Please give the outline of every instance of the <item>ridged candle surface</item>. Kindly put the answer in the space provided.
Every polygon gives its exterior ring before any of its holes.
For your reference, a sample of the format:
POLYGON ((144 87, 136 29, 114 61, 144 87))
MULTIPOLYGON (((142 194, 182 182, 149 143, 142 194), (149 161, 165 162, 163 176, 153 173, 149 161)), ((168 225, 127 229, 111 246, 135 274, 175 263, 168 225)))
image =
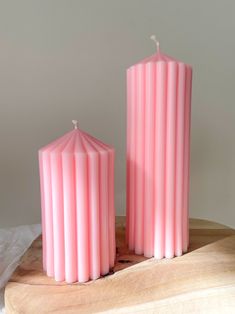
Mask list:
POLYGON ((127 239, 129 248, 137 254, 143 254, 148 257, 153 256, 157 258, 180 256, 187 251, 189 243, 188 224, 189 171, 190 145, 190 119, 191 97, 192 68, 188 65, 171 58, 158 51, 156 54, 131 67, 127 71, 127 197, 127 239))
POLYGON ((115 221, 114 198, 114 149, 78 129, 74 129, 59 139, 39 150, 39 159, 41 194, 43 251, 43 267, 48 276, 54 277, 56 281, 77 282, 84 282, 90 279, 96 279, 102 275, 106 275, 114 265, 115 257, 115 221))

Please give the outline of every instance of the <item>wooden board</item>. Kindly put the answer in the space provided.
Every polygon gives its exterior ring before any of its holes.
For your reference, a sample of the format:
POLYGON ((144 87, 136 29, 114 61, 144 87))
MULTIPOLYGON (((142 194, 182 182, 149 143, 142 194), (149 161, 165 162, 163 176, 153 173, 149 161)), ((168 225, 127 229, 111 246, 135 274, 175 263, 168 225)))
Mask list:
POLYGON ((74 284, 70 285, 55 282, 52 278, 48 278, 42 271, 41 244, 41 237, 37 238, 23 257, 20 265, 15 271, 6 287, 5 295, 6 313, 27 313, 31 314, 50 313, 156 313, 235 313, 235 231, 222 225, 203 220, 191 219, 190 224, 190 252, 181 257, 160 260, 148 259, 129 252, 125 244, 125 234, 124 217, 117 217, 117 262, 113 273, 100 279, 83 284, 74 284))

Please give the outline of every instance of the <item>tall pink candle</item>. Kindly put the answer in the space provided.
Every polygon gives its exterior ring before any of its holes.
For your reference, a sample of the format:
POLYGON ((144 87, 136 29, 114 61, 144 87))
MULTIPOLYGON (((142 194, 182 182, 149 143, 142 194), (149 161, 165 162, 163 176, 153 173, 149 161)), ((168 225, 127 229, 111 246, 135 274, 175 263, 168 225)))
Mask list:
POLYGON ((143 254, 148 257, 154 256, 159 259, 165 257, 170 258, 181 255, 187 251, 189 243, 188 226, 189 164, 190 142, 190 118, 192 71, 191 67, 162 53, 159 48, 159 43, 153 38, 157 45, 157 53, 150 57, 131 67, 127 71, 127 208, 127 239, 129 248, 137 254, 143 254))
POLYGON ((77 122, 73 121, 75 126, 74 130, 50 144, 39 150, 40 185, 41 189, 42 224, 43 248, 43 267, 48 276, 54 277, 56 281, 77 282, 84 282, 90 279, 96 279, 102 275, 107 274, 114 265, 115 257, 115 232, 114 187, 114 150, 110 147, 77 128, 77 122))

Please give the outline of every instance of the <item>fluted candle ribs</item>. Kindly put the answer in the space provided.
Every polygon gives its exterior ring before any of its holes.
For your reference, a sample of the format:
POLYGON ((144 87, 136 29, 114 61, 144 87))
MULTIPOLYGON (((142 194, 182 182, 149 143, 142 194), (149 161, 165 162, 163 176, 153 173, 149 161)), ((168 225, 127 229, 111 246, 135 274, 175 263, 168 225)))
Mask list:
POLYGON ((165 257, 169 258, 182 255, 182 253, 187 251, 189 243, 188 226, 189 165, 190 145, 190 118, 192 70, 190 66, 164 55, 159 50, 156 54, 131 67, 127 71, 127 239, 129 248, 137 254, 143 254, 148 257, 154 256, 159 259, 165 257))
POLYGON ((59 139, 41 149, 39 153, 42 219, 43 257, 43 267, 48 276, 54 277, 56 281, 77 282, 84 282, 90 279, 96 279, 102 275, 106 275, 114 265, 115 257, 115 221, 114 198, 114 149, 76 128, 59 139))

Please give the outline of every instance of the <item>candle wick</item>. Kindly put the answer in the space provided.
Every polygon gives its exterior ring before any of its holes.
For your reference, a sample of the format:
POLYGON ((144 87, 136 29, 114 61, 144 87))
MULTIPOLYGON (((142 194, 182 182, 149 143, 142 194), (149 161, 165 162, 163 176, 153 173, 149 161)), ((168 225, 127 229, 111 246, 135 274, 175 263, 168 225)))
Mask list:
POLYGON ((157 50, 157 53, 161 52, 160 51, 160 42, 157 40, 155 35, 153 35, 149 38, 155 42, 157 50))
POLYGON ((78 129, 78 121, 76 120, 72 120, 73 126, 74 124, 74 129, 78 129))

